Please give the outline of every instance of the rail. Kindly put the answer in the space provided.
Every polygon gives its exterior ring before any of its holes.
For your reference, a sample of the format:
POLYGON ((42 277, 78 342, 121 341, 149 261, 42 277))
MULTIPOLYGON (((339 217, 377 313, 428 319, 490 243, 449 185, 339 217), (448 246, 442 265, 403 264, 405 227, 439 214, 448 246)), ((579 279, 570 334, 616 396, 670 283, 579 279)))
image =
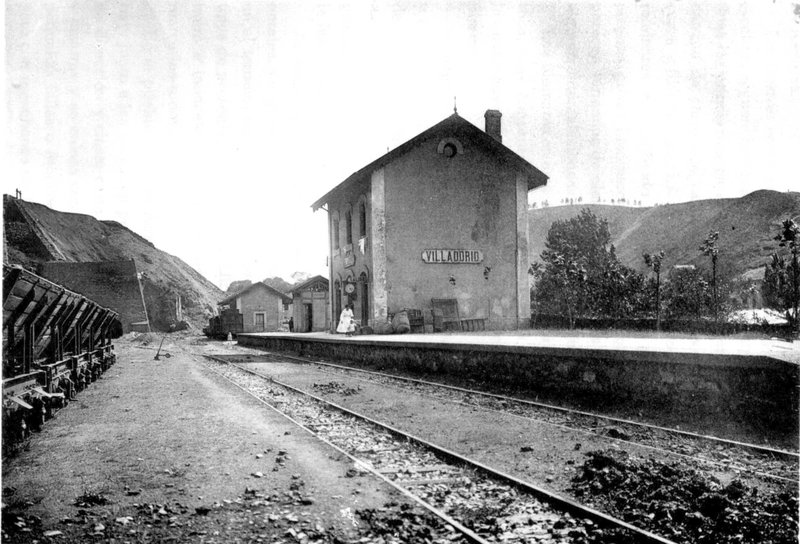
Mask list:
MULTIPOLYGON (((369 472, 383 479, 460 531, 471 542, 488 542, 492 540, 469 527, 452 512, 445 512, 441 505, 434 505, 425 491, 432 484, 444 482, 451 493, 466 482, 470 494, 495 489, 497 485, 516 490, 519 494, 514 503, 516 509, 531 499, 545 503, 561 514, 554 518, 544 515, 538 518, 536 523, 546 525, 550 523, 549 531, 555 530, 555 519, 563 520, 563 515, 576 517, 575 526, 581 526, 581 520, 590 520, 589 526, 597 525, 608 530, 628 532, 636 542, 668 544, 672 541, 559 495, 499 471, 462 455, 439 446, 282 382, 230 363, 224 359, 204 354, 206 358, 222 366, 235 367, 238 372, 249 375, 292 392, 300 398, 312 399, 314 403, 330 408, 374 429, 378 429, 402 440, 397 443, 411 443, 423 451, 402 451, 401 459, 426 458, 425 462, 415 469, 416 473, 433 472, 435 476, 431 481, 413 480, 408 484, 386 478, 386 474, 398 474, 403 469, 391 472, 391 468, 380 470, 374 469, 374 463, 348 448, 337 448, 369 472), (474 482, 475 473, 485 478, 490 482, 486 485, 474 482), (427 459, 424 452, 433 456, 427 459)), ((296 409, 288 416, 312 435, 319 436, 328 428, 335 427, 339 423, 326 423, 317 409, 302 422, 303 409, 296 409)), ((220 374, 275 410, 286 415, 288 402, 282 397, 274 403, 283 405, 280 409, 266 401, 263 394, 257 395, 231 377, 220 374)), ((338 428, 338 433, 330 433, 326 442, 331 443, 330 436, 358 436, 360 440, 368 432, 355 427, 346 431, 338 428)), ((395 451, 399 446, 383 450, 379 447, 369 447, 366 451, 395 451)))

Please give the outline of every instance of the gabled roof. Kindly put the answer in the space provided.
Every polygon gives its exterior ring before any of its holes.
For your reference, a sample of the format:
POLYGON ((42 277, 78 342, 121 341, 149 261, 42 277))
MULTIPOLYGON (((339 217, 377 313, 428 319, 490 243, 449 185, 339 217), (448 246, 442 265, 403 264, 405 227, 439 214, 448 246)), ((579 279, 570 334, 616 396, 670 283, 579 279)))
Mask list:
POLYGON ((292 301, 291 297, 262 282, 256 282, 245 288, 235 293, 218 302, 219 305, 229 304, 237 298, 243 295, 257 287, 263 287, 272 292, 281 298, 283 303, 290 304, 292 301))
POLYGON ((528 191, 547 183, 548 176, 513 151, 491 136, 455 113, 355 172, 329 192, 312 204, 312 209, 315 211, 326 204, 335 193, 368 175, 417 147, 423 142, 437 135, 456 136, 462 135, 472 138, 484 147, 499 160, 515 166, 528 175, 529 179, 528 191))
POLYGON ((325 283, 326 287, 329 287, 329 281, 325 276, 317 275, 293 287, 290 293, 293 293, 304 290, 307 287, 316 282, 320 281, 325 283))

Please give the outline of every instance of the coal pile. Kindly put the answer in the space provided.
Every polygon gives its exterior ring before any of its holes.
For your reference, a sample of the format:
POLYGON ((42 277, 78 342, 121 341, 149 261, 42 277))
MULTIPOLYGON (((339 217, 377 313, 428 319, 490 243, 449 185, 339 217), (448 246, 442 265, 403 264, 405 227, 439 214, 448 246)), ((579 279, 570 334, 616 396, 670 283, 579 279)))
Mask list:
POLYGON ((361 387, 350 387, 341 382, 332 381, 327 383, 313 383, 313 389, 322 394, 338 394, 344 396, 349 396, 357 394, 361 392, 361 387))
MULTIPOLYGON (((363 509, 356 512, 360 519, 364 521, 370 528, 373 535, 383 537, 384 541, 395 542, 433 542, 442 530, 440 520, 429 513, 419 513, 415 508, 408 504, 388 503, 384 507, 376 509, 363 509)), ((456 536, 455 530, 451 533, 456 536)))
POLYGON ((703 475, 694 470, 680 469, 676 465, 659 462, 652 459, 636 459, 621 451, 605 450, 587 453, 587 459, 572 482, 572 490, 576 497, 612 515, 677 542, 694 543, 713 543, 796 544, 798 540, 798 503, 797 490, 789 486, 781 492, 765 494, 736 480, 724 486, 715 478, 703 475))

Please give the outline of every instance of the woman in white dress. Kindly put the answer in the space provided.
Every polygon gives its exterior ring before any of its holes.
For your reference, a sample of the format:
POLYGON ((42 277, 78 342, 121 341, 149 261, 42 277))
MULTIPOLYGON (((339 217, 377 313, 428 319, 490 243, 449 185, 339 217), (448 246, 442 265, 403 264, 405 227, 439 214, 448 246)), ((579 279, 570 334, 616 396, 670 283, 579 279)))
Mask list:
POLYGON ((355 325, 353 319, 354 314, 353 313, 351 305, 347 304, 341 313, 339 323, 336 330, 337 333, 343 333, 348 335, 352 334, 355 330, 355 325))

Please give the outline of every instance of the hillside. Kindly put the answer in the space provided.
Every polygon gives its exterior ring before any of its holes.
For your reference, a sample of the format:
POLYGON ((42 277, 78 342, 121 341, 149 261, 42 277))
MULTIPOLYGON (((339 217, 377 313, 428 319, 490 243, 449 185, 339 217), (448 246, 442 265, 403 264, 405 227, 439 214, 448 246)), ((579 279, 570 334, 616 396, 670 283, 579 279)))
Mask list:
MULTIPOLYGON (((270 277, 260 280, 265 284, 279 291, 280 292, 288 294, 294 286, 311 277, 308 273, 296 272, 292 274, 293 283, 291 283, 278 276, 270 277), (304 278, 302 281, 294 279, 297 277, 304 278)), ((252 285, 251 280, 236 280, 231 283, 224 294, 229 295, 240 291, 252 285)))
POLYGON ((236 293, 245 289, 252 285, 252 281, 248 280, 237 280, 232 282, 231 282, 224 294, 227 296, 236 293))
POLYGON ((711 230, 719 231, 720 266, 735 277, 748 273, 759 275, 758 271, 777 247, 773 239, 781 222, 789 217, 800 219, 800 192, 782 193, 763 189, 740 198, 705 200, 647 208, 636 208, 593 204, 535 209, 529 211, 529 254, 532 262, 539 261, 548 230, 554 221, 574 217, 584 208, 588 208, 599 217, 608 220, 610 233, 619 258, 625 264, 641 271, 645 270, 642 253, 664 250, 666 265, 689 264, 706 267, 709 259, 696 250, 711 230))
POLYGON ((218 300, 222 298, 222 291, 180 259, 164 252, 139 235, 115 221, 101 221, 87 215, 56 211, 39 204, 16 199, 4 195, 4 260, 36 271, 40 264, 51 261, 72 262, 105 262, 134 260, 137 270, 142 276, 142 286, 151 324, 157 329, 164 330, 176 321, 176 298, 180 296, 184 319, 196 327, 204 327, 218 300))
POLYGON ((276 277, 265 278, 262 282, 279 291, 283 293, 289 293, 296 283, 294 284, 288 282, 282 278, 275 276, 276 277))

